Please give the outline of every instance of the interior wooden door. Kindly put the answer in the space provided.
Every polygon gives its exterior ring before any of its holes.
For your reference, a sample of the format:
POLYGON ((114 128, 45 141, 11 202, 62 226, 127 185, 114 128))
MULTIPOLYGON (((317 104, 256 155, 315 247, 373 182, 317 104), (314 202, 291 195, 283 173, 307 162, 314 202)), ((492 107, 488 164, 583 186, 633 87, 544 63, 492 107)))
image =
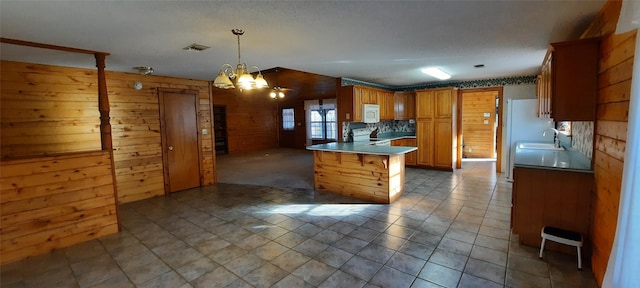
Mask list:
POLYGON ((160 90, 159 94, 162 130, 163 161, 165 166, 165 191, 169 193, 186 189, 200 186, 199 146, 197 116, 197 92, 191 91, 160 90))

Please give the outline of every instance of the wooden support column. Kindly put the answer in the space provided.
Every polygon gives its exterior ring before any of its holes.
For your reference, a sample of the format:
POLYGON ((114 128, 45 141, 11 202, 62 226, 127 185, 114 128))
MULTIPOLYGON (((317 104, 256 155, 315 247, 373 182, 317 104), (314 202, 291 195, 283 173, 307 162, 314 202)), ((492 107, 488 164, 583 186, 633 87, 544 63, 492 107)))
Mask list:
POLYGON ((96 65, 98 73, 98 95, 100 118, 100 122, 101 140, 102 150, 107 150, 112 151, 112 140, 110 120, 110 111, 107 87, 106 83, 105 70, 105 61, 106 55, 101 53, 95 53, 96 65))

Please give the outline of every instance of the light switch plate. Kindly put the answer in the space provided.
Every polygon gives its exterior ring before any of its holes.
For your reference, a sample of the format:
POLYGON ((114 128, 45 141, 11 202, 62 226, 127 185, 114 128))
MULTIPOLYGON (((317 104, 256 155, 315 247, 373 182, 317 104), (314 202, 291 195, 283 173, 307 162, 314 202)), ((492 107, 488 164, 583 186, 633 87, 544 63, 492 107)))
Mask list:
POLYGON ((202 129, 202 135, 208 135, 208 129, 202 129))
POLYGON ((491 113, 489 112, 485 112, 484 115, 484 117, 490 117, 491 113))

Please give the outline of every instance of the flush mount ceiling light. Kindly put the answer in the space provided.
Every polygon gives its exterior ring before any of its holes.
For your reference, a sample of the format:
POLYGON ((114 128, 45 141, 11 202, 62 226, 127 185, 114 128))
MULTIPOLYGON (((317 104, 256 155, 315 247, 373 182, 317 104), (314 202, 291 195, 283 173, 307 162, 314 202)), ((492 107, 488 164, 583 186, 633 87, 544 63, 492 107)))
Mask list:
POLYGON ((451 78, 451 75, 443 71, 438 68, 434 67, 428 67, 430 68, 425 68, 421 70, 424 73, 431 76, 436 78, 440 80, 445 80, 451 78))
POLYGON ((146 66, 139 66, 137 67, 133 67, 133 69, 137 70, 140 75, 151 75, 154 71, 152 67, 146 66))
POLYGON ((268 87, 268 84, 261 73, 260 69, 256 66, 251 66, 251 68, 256 68, 258 75, 254 78, 249 72, 246 64, 241 62, 240 47, 240 36, 244 34, 244 31, 240 29, 232 29, 232 33, 237 36, 238 54, 238 63, 235 70, 234 70, 232 65, 228 64, 223 64, 218 75, 215 79, 213 85, 218 88, 227 89, 237 88, 232 81, 232 79, 236 79, 236 84, 241 91, 244 89, 264 88, 268 87))

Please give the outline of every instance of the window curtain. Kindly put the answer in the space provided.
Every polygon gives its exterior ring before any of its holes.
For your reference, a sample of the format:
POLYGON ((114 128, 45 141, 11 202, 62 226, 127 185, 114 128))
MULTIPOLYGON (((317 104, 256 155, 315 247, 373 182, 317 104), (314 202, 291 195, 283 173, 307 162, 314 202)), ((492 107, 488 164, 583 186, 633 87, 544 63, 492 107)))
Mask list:
MULTIPOLYGON (((638 160, 640 153, 640 61, 635 60, 633 70, 633 77, 630 97, 628 125, 624 167, 620 197, 617 225, 615 238, 604 278, 602 287, 636 287, 640 281, 640 274, 637 269, 640 265, 640 165, 638 160)), ((624 0, 616 33, 622 33, 639 27, 638 22, 640 18, 640 4, 636 1, 624 0)), ((635 51, 636 59, 640 54, 640 38, 637 37, 635 51)))
POLYGON ((320 101, 318 100, 306 100, 304 102, 306 130, 306 146, 308 146, 312 145, 311 136, 311 111, 314 110, 320 109, 320 101))

